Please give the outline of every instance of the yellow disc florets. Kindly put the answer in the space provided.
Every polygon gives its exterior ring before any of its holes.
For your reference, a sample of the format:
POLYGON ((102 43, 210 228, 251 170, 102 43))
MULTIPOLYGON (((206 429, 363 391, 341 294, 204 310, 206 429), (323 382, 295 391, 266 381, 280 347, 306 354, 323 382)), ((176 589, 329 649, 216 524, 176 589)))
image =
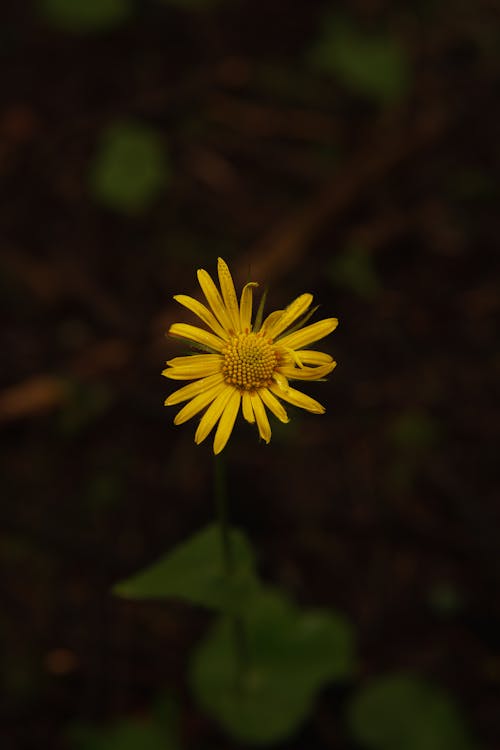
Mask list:
POLYGON ((224 356, 223 371, 226 383, 233 385, 243 390, 250 390, 271 385, 273 373, 278 365, 278 354, 272 344, 271 340, 264 338, 261 334, 251 333, 242 333, 230 339, 230 340, 222 352, 224 356))

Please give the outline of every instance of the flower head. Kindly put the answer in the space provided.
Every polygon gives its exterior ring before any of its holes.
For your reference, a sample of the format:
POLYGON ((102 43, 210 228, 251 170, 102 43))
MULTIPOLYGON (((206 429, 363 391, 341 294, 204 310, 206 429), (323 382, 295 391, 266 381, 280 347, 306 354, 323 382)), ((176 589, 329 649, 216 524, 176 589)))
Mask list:
POLYGON ((258 284, 251 282, 245 285, 238 300, 229 268, 223 259, 218 258, 219 291, 209 274, 203 269, 198 270, 198 280, 208 305, 186 295, 176 295, 174 299, 197 315, 209 330, 183 323, 175 323, 168 329, 171 336, 186 340, 203 352, 171 359, 162 374, 170 379, 193 381, 170 394, 164 403, 168 406, 185 403, 174 419, 176 426, 183 423, 205 410, 195 434, 195 443, 200 444, 217 424, 213 447, 215 454, 220 453, 228 441, 241 405, 243 417, 250 423, 256 423, 261 438, 269 444, 271 431, 266 408, 282 422, 290 421, 281 400, 316 414, 326 411, 320 403, 289 385, 290 380, 321 380, 337 365, 329 354, 304 348, 329 334, 337 327, 337 318, 327 318, 306 326, 313 297, 303 293, 285 309, 273 312, 263 320, 260 309, 252 324, 252 291, 258 284))

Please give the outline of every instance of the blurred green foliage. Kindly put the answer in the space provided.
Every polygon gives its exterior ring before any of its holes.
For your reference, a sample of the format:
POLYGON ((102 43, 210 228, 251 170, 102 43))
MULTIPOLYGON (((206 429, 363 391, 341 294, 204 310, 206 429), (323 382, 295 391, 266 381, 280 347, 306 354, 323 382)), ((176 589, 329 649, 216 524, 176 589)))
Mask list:
POLYGON ((146 125, 138 122, 124 120, 113 123, 102 133, 98 149, 90 168, 90 189, 95 199, 110 209, 127 214, 136 214, 144 212, 163 188, 168 186, 171 176, 170 166, 165 146, 162 139, 157 132, 146 125))
POLYGON ((245 661, 243 672, 235 648, 233 624, 228 618, 221 618, 193 654, 190 670, 191 685, 202 707, 219 722, 230 735, 238 740, 258 745, 272 744, 290 736, 300 726, 311 710, 317 693, 323 685, 334 680, 344 680, 352 675, 355 668, 353 634, 347 620, 329 611, 300 611, 282 595, 267 589, 252 604, 245 613, 243 620, 245 636, 245 661))
POLYGON ((339 615, 326 611, 301 612, 283 596, 261 586, 256 576, 253 552, 246 538, 236 530, 230 531, 233 562, 233 570, 229 574, 223 560, 219 526, 212 525, 178 546, 160 561, 115 587, 114 593, 127 598, 177 598, 216 609, 225 613, 194 653, 191 665, 191 680, 193 689, 203 707, 220 722, 231 735, 242 740, 265 744, 289 735, 304 719, 312 708, 314 697, 322 685, 334 679, 345 679, 354 671, 354 640, 349 624, 339 615), (247 666, 240 689, 234 690, 239 672, 234 636, 235 615, 243 626, 247 666))
POLYGON ((318 70, 328 74, 334 74, 352 92, 384 104, 401 97, 408 91, 411 81, 411 72, 408 57, 405 50, 397 40, 389 33, 366 31, 360 28, 344 16, 329 13, 324 17, 320 33, 309 51, 309 62, 318 70))
POLYGON ((388 675, 374 680, 356 694, 348 708, 348 723, 354 738, 367 748, 374 750, 472 750, 472 745, 460 713, 449 696, 442 690, 418 678, 404 675, 388 675))
POLYGON ((332 259, 328 268, 329 277, 334 284, 353 292, 363 299, 371 299, 377 295, 381 287, 379 279, 374 267, 371 255, 361 247, 353 246, 347 248, 332 259))
POLYGON ((114 593, 120 596, 133 599, 156 598, 177 598, 226 612, 236 613, 249 606, 259 586, 255 575, 253 553, 248 542, 240 531, 232 530, 230 534, 233 559, 233 570, 229 575, 224 564, 222 553, 219 527, 214 524, 193 536, 185 542, 179 545, 153 565, 115 586, 114 593))
POLYGON ((85 33, 104 30, 119 24, 131 16, 132 8, 131 0, 39 0, 39 11, 43 18, 52 25, 65 31, 85 33))

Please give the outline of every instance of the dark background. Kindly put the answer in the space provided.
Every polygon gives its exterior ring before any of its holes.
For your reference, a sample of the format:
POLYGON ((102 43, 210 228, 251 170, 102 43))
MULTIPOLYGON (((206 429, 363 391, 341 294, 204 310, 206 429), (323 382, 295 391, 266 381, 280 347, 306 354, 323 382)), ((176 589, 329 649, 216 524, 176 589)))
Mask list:
MULTIPOLYGON (((57 11, 57 3, 2 3, 0 37, 1 425, 1 546, 2 728, 9 748, 67 748, 66 729, 77 721, 102 723, 142 713, 164 688, 177 696, 184 748, 236 747, 195 705, 184 678, 188 654, 209 623, 208 614, 179 603, 147 604, 115 600, 109 588, 207 523, 213 515, 210 445, 194 446, 194 425, 172 426, 175 410, 162 405, 173 384, 159 377, 165 360, 180 352, 177 344, 163 337, 170 323, 188 319, 170 298, 177 293, 198 294, 195 272, 200 265, 214 274, 218 254, 226 258, 239 284, 250 277, 269 287, 268 309, 280 308, 304 291, 313 291, 323 317, 338 316, 340 327, 323 345, 340 363, 328 381, 304 388, 328 407, 324 418, 296 411, 289 426, 274 425, 271 445, 260 445, 255 430, 239 421, 229 447, 231 515, 256 545, 262 577, 286 589, 301 605, 335 608, 350 617, 357 636, 361 679, 398 669, 423 676, 451 692, 482 748, 500 748, 499 509, 495 489, 499 411, 494 399, 500 362, 493 350, 499 304, 497 271, 500 56, 500 15, 494 2, 318 2, 150 2, 132 2, 122 18, 87 24, 57 11), (116 128, 139 135, 145 156, 112 155, 116 128)), ((301 736, 283 743, 283 748, 355 748, 338 711, 345 693, 340 688, 323 694, 301 736)))

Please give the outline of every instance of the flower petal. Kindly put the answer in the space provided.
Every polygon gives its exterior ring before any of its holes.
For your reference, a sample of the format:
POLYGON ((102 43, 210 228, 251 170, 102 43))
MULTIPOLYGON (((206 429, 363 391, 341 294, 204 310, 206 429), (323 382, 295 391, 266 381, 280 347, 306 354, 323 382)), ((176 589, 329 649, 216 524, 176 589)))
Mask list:
POLYGON ((299 317, 303 315, 311 305, 313 298, 311 294, 305 293, 296 298, 283 312, 279 318, 277 318, 275 322, 268 326, 267 331, 270 337, 275 338, 281 334, 286 329, 299 317))
POLYGON ((169 368, 162 371, 162 375, 173 380, 192 380, 213 375, 222 371, 223 358, 218 355, 207 355, 194 355, 191 357, 180 357, 170 361, 175 363, 176 359, 185 361, 188 360, 185 364, 169 364, 169 368))
POLYGON ((221 391, 226 387, 226 383, 220 383, 199 394, 192 399, 179 411, 174 419, 174 424, 179 425, 189 420, 212 402, 221 391))
POLYGON ((222 295, 225 305, 226 310, 229 316, 235 332, 240 332, 240 318, 238 302, 231 274, 227 265, 223 259, 219 257, 218 260, 218 274, 222 295))
POLYGON ((226 384, 226 386, 218 395, 210 405, 201 419, 195 434, 195 441, 198 445, 205 439, 213 428, 223 412, 229 400, 236 389, 232 386, 226 384))
POLYGON ((259 330, 262 334, 267 335, 268 331, 280 318, 284 311, 282 310, 276 310, 268 315, 263 322, 259 330))
POLYGON ((198 281, 208 303, 216 317, 227 332, 231 332, 233 329, 232 323, 224 305, 222 298, 217 288, 210 275, 203 269, 199 269, 197 272, 198 281))
POLYGON ((333 359, 329 354, 318 351, 312 350, 301 350, 294 352, 295 358, 299 360, 301 364, 306 365, 318 365, 327 364, 333 361, 333 359))
POLYGON ((303 365, 298 355, 297 354, 296 350, 286 347, 279 347, 279 343, 276 347, 276 349, 279 354, 279 359, 282 366, 293 366, 293 362, 297 367, 302 367, 303 365))
POLYGON ((192 325, 180 323, 176 323, 170 326, 169 335, 195 342, 204 346, 215 352, 220 352, 224 347, 226 342, 211 333, 192 325))
POLYGON ((271 438, 271 430, 268 418, 262 401, 259 393, 255 391, 256 392, 250 392, 250 396, 253 410, 257 424, 260 437, 268 444, 271 438))
POLYGON ((273 379, 277 384, 280 390, 281 391, 285 392, 288 390, 289 386, 287 378, 281 374, 281 371, 277 370, 273 374, 273 379))
POLYGON ((291 380, 318 380, 327 376, 336 366, 336 362, 331 362, 331 363, 314 367, 308 367, 296 368, 289 366, 285 366, 280 368, 279 372, 291 380))
POLYGON ((182 367, 192 364, 196 364, 204 362, 223 362, 223 357, 218 354, 192 354, 183 356, 175 357, 167 361, 166 364, 171 367, 175 367, 179 366, 182 367))
POLYGON ((200 393, 216 385, 224 382, 224 378, 221 372, 216 374, 206 377, 185 386, 173 392, 164 402, 166 406, 174 405, 190 399, 196 396, 200 393))
POLYGON ((240 324, 242 332, 251 331, 252 303, 253 289, 259 285, 253 281, 245 285, 242 291, 240 301, 240 324))
POLYGON ((278 341, 280 345, 294 349, 299 349, 330 334, 338 326, 338 320, 335 318, 329 318, 317 322, 285 336, 278 341))
POLYGON ((273 385, 269 388, 275 395, 293 405, 304 409, 313 413, 320 414, 325 413, 325 408, 317 401, 297 390, 290 387, 286 392, 281 391, 278 386, 273 385))
POLYGON ((231 396, 222 413, 216 432, 213 446, 214 454, 218 454, 222 451, 230 437, 239 410, 241 399, 241 395, 239 391, 235 389, 232 393, 231 396))
POLYGON ((249 391, 243 391, 242 396, 242 410, 243 416, 246 421, 250 423, 255 423, 255 418, 252 406, 250 395, 249 391))
POLYGON ((290 421, 285 409, 279 401, 275 397, 267 388, 258 389, 258 393, 264 403, 269 409, 281 422, 286 423, 290 421))
POLYGON ((220 324, 212 313, 199 301, 187 295, 175 295, 174 298, 177 302, 193 312, 196 315, 210 328, 220 337, 225 340, 229 339, 229 335, 225 329, 220 324))

